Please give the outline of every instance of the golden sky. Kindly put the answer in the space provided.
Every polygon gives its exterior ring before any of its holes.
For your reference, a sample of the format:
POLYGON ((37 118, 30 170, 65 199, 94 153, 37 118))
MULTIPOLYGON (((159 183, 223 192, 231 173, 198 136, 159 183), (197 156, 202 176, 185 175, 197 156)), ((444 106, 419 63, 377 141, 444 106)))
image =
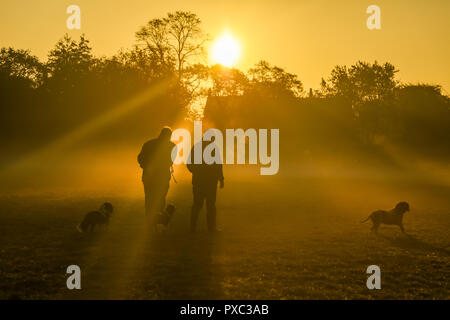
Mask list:
POLYGON ((0 46, 12 46, 16 48, 30 49, 35 54, 42 58, 66 32, 76 37, 83 32, 90 39, 96 55, 111 55, 121 48, 127 48, 133 44, 135 31, 150 19, 163 16, 168 12, 179 10, 187 10, 197 13, 202 20, 204 30, 213 37, 219 35, 227 28, 239 41, 242 48, 242 55, 236 67, 245 70, 259 60, 264 59, 291 72, 298 74, 306 89, 318 87, 321 77, 328 75, 336 64, 351 64, 360 59, 368 61, 391 62, 400 70, 399 77, 402 81, 441 84, 446 93, 450 94, 450 0, 338 0, 280 0, 276 1, 232 0, 225 1, 199 0, 42 0, 2 0, 0 6, 0 46), (82 18, 81 32, 66 30, 66 8, 71 4, 80 5, 82 18), (366 26, 367 17, 366 8, 373 3, 381 8, 381 30, 368 30, 366 26))

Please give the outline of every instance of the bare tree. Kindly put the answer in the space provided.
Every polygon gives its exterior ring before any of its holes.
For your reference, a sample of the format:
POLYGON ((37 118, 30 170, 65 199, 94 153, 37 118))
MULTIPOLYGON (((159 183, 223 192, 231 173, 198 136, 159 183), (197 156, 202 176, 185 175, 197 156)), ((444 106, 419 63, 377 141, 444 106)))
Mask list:
POLYGON ((174 13, 170 13, 164 18, 151 20, 136 33, 136 37, 139 43, 144 45, 153 55, 157 56, 161 64, 168 65, 175 64, 175 68, 178 76, 179 83, 181 83, 185 69, 191 63, 198 63, 205 54, 204 46, 209 39, 203 32, 200 27, 201 21, 196 14, 190 12, 180 11, 174 13))
POLYGON ((169 33, 175 41, 171 41, 170 45, 176 55, 178 75, 180 80, 182 77, 185 65, 192 59, 196 57, 200 58, 204 57, 205 51, 204 46, 208 38, 202 31, 200 27, 201 21, 196 14, 189 12, 178 11, 173 14, 169 13, 166 19, 167 23, 168 23, 169 33))
POLYGON ((168 32, 168 28, 167 23, 165 19, 152 19, 136 33, 136 37, 138 41, 141 45, 144 45, 144 49, 149 52, 150 58, 156 61, 161 69, 170 69, 173 65, 173 58, 170 51, 168 32))

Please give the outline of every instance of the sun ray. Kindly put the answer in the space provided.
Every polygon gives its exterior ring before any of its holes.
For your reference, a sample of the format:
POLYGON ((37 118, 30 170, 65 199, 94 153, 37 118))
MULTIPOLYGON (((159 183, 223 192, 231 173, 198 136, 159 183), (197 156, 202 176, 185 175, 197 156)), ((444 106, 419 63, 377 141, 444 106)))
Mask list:
POLYGON ((136 109, 144 106, 146 102, 150 101, 160 95, 164 94, 167 90, 168 86, 167 82, 163 82, 151 87, 134 97, 114 107, 109 111, 89 121, 66 134, 56 139, 48 144, 16 161, 15 163, 0 168, 0 176, 12 176, 27 169, 31 169, 46 161, 51 161, 58 152, 62 152, 77 142, 88 137, 92 134, 104 127, 116 121, 119 121, 122 117, 136 109))

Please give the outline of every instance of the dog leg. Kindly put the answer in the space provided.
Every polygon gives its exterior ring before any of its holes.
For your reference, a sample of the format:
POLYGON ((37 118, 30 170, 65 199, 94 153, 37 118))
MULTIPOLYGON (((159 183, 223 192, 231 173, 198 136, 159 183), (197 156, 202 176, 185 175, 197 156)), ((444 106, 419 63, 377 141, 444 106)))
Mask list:
POLYGON ((371 227, 372 232, 375 232, 373 233, 378 234, 378 229, 379 225, 378 224, 374 224, 372 228, 371 227))

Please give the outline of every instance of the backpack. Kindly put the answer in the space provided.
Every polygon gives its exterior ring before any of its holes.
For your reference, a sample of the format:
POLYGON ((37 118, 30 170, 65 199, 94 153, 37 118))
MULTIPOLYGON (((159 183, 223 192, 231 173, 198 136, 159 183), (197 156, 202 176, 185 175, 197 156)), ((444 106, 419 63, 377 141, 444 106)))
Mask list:
POLYGON ((142 149, 137 158, 137 160, 141 168, 143 169, 147 166, 149 161, 154 153, 156 148, 156 140, 150 140, 143 145, 142 149))

